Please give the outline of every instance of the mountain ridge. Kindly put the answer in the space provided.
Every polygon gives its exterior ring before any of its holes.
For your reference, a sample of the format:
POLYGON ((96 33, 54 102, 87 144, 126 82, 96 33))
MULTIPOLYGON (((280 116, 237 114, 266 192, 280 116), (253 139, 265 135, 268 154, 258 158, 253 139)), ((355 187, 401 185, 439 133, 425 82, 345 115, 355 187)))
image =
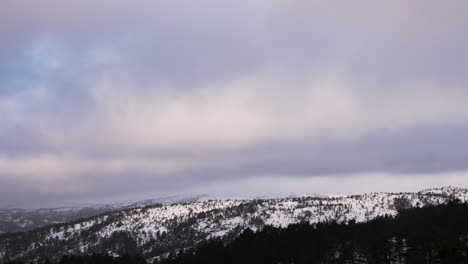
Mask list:
POLYGON ((109 203, 70 203, 55 207, 50 207, 28 208, 30 209, 13 207, 5 208, 0 208, 0 234, 11 232, 19 232, 28 231, 45 226, 53 224, 63 223, 89 217, 96 216, 102 213, 130 208, 142 207, 154 204, 170 204, 196 201, 205 199, 208 195, 188 195, 184 196, 178 195, 174 195, 148 199, 127 202, 109 203))
POLYGON ((400 209, 447 203, 452 200, 468 201, 468 189, 452 187, 430 188, 417 192, 391 193, 368 193, 359 195, 329 196, 311 196, 287 198, 239 200, 212 200, 170 204, 158 204, 101 213, 101 215, 40 228, 27 232, 0 235, 0 258, 6 259, 37 260, 43 258, 48 252, 55 256, 67 254, 107 253, 111 255, 121 255, 125 253, 141 254, 149 259, 161 256, 173 250, 191 247, 204 240, 217 237, 227 241, 234 238, 247 228, 260 231, 266 225, 285 227, 292 223, 307 222, 313 224, 321 222, 333 222, 346 223, 350 221, 361 222, 368 221, 380 216, 395 216, 400 209))

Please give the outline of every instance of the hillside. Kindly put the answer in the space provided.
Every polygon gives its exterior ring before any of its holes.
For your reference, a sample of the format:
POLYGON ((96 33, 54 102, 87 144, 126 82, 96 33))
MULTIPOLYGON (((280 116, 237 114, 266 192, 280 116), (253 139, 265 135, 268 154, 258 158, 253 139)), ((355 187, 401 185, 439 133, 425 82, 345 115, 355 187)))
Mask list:
POLYGON ((0 234, 4 233, 26 231, 49 225, 73 221, 79 219, 98 215, 107 212, 130 208, 143 207, 148 205, 161 204, 170 204, 186 202, 191 202, 205 199, 205 195, 196 195, 191 196, 170 196, 122 203, 104 204, 74 204, 52 208, 25 209, 19 208, 0 208, 0 234))
MULTIPOLYGON (((254 264, 289 263, 302 264, 319 263, 354 264, 385 263, 389 264, 416 263, 424 263, 459 264, 468 263, 468 204, 456 203, 401 210, 397 217, 380 217, 368 222, 355 224, 343 224, 329 223, 313 225, 306 223, 293 224, 285 228, 266 227, 262 230, 255 233, 248 229, 233 241, 226 244, 219 240, 212 239, 188 250, 174 252, 168 257, 155 262, 154 264, 214 264, 218 263, 229 264, 254 264)), ((66 264, 67 259, 61 264, 66 264)))
POLYGON ((232 240, 247 228, 254 230, 260 230, 265 226, 285 227, 294 223, 305 222, 309 223, 328 222, 346 223, 350 221, 365 222, 380 216, 394 216, 402 209, 430 205, 445 204, 452 200, 468 201, 468 189, 446 187, 445 188, 429 189, 414 193, 373 193, 360 195, 338 196, 303 197, 255 200, 221 200, 164 205, 149 206, 141 208, 133 208, 110 212, 97 216, 68 223, 45 227, 24 233, 7 234, 0 236, 0 257, 5 260, 40 260, 46 257, 59 258, 63 255, 76 254, 105 253, 116 256, 126 253, 143 255, 147 259, 152 260, 173 250, 188 248, 208 239, 219 237, 226 241, 232 240))

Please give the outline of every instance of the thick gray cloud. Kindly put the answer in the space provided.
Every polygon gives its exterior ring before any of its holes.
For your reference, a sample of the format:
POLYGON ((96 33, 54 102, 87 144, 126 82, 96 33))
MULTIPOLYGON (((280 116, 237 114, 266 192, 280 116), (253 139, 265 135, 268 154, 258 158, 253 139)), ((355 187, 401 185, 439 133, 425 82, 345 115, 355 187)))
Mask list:
MULTIPOLYGON (((418 188, 430 183, 444 184, 443 175, 457 172, 463 176, 468 168, 468 103, 468 50, 468 5, 463 1, 362 1, 326 3, 319 1, 134 1, 80 1, 68 2, 49 0, 31 2, 7 0, 0 3, 0 119, 0 199, 6 203, 60 200, 98 199, 177 193, 209 192, 214 185, 219 190, 226 190, 231 186, 254 193, 254 189, 245 187, 256 182, 263 186, 273 186, 271 193, 306 192, 301 186, 310 186, 311 192, 332 191, 338 179, 356 191, 382 188, 372 177, 384 178, 383 183, 407 178, 406 188, 418 188), (368 189, 350 183, 360 175, 370 180, 368 189), (286 187, 282 192, 275 181, 286 187)), ((455 175, 445 183, 467 186, 468 179, 455 175)))

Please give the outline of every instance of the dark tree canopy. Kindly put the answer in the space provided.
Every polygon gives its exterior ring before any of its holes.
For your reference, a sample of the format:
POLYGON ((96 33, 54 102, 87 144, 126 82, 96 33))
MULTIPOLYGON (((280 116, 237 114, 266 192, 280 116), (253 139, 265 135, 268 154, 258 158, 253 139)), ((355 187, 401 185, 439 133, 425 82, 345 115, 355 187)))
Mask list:
MULTIPOLYGON (((349 222, 348 224, 324 223, 313 225, 306 223, 293 224, 285 228, 278 228, 267 226, 257 233, 248 228, 229 243, 220 239, 211 239, 201 243, 193 248, 175 251, 160 259, 156 258, 154 264, 233 264, 310 263, 341 263, 345 264, 362 263, 416 263, 444 263, 449 264, 468 263, 468 204, 463 204, 454 200, 450 204, 418 208, 401 209, 398 216, 394 218, 386 216, 364 223, 349 222)), ((121 236, 114 238, 122 240, 122 244, 127 246, 121 249, 125 253, 119 257, 100 254, 84 256, 63 256, 56 264, 146 264, 147 260, 139 255, 140 249, 136 248, 134 244, 125 242, 126 236, 121 236)), ((5 264, 21 264, 21 262, 6 262, 5 264)), ((41 264, 49 264, 50 260, 44 260, 41 264)))

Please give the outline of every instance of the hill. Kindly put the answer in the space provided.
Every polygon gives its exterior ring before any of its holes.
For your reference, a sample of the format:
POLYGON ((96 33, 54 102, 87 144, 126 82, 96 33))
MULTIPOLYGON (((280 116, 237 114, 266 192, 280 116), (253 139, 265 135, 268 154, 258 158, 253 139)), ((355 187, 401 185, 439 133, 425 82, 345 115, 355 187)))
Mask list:
POLYGON ((218 200, 165 205, 156 205, 139 208, 132 208, 105 213, 101 215, 62 224, 44 227, 27 232, 0 235, 0 259, 7 260, 40 261, 48 257, 56 261, 63 255, 77 254, 82 255, 97 253, 118 256, 127 253, 141 255, 151 261, 172 251, 192 247, 211 238, 219 238, 226 242, 231 241, 248 228, 254 231, 262 230, 265 226, 284 227, 297 223, 307 223, 312 224, 334 222, 339 223, 366 222, 381 216, 396 216, 403 209, 432 205, 445 204, 453 200, 468 201, 468 189, 446 187, 411 193, 375 193, 345 196, 311 196, 275 199, 233 200, 218 200))

